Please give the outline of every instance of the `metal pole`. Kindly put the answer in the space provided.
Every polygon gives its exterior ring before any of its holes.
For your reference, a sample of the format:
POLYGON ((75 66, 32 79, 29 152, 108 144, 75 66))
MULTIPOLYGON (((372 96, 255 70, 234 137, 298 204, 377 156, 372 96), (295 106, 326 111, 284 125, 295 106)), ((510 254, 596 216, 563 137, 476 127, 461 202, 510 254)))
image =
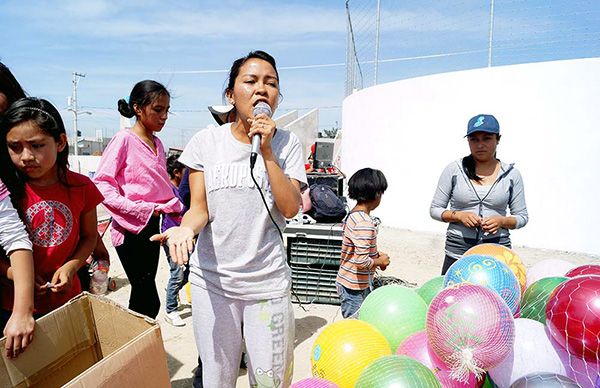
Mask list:
POLYGON ((380 6, 381 0, 377 0, 377 8, 376 25, 375 58, 374 81, 374 85, 378 85, 378 70, 379 52, 380 30, 380 6))
POLYGON ((78 156, 78 117, 79 111, 78 113, 77 92, 77 88, 79 77, 85 77, 85 74, 74 72, 72 74, 73 77, 72 82, 73 86, 72 95, 71 106, 70 110, 74 113, 74 120, 73 124, 74 130, 74 149, 73 154, 78 156))
POLYGON ((494 8, 495 0, 491 0, 490 12, 489 33, 488 55, 488 67, 492 67, 492 49, 493 35, 494 13, 494 8))

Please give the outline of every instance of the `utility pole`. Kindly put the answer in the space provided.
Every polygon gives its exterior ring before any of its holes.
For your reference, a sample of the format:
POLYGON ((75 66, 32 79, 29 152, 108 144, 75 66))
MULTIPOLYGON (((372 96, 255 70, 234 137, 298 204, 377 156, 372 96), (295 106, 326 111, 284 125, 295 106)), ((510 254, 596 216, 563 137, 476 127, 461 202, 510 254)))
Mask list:
POLYGON ((381 8, 380 6, 381 0, 378 0, 377 3, 376 27, 375 50, 375 58, 374 81, 374 85, 378 85, 378 71, 379 53, 380 31, 380 18, 381 8))
POLYGON ((77 95, 77 88, 79 80, 87 75, 81 73, 73 72, 72 75, 72 95, 69 102, 70 102, 68 110, 74 113, 74 118, 73 126, 74 136, 74 155, 78 155, 78 140, 79 136, 78 125, 78 114, 92 114, 89 112, 81 112, 78 110, 77 95))
POLYGON ((490 3, 490 14, 488 44, 488 67, 492 67, 492 59, 493 41, 493 37, 494 15, 494 10, 495 0, 491 0, 490 3))

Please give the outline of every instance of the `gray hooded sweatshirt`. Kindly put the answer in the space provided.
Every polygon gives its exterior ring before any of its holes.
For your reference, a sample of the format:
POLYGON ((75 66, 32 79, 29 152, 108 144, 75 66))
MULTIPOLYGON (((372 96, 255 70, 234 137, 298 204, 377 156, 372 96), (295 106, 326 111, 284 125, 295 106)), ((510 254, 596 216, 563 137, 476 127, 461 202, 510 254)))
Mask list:
MULTIPOLYGON (((496 180, 492 185, 473 185, 464 171, 462 165, 462 158, 449 164, 441 174, 430 208, 431 217, 442 222, 442 213, 446 210, 469 211, 483 218, 493 216, 506 216, 508 207, 510 211, 510 215, 516 218, 516 228, 522 228, 528 221, 528 216, 522 179, 521 175, 514 165, 501 162, 501 167, 496 180)), ((447 249, 449 241, 456 245, 462 241, 466 249, 470 247, 463 239, 473 239, 480 243, 484 243, 490 239, 502 239, 509 242, 509 231, 503 227, 494 234, 484 234, 480 228, 468 228, 459 222, 449 223, 447 231, 447 249)), ((461 256, 447 250, 446 254, 457 259, 461 256)))

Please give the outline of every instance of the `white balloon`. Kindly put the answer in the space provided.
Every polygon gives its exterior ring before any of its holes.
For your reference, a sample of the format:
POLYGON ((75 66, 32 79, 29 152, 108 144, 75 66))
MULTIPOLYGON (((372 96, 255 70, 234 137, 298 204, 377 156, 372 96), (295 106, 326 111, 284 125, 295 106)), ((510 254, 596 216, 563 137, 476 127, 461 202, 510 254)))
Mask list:
POLYGON ((567 375, 566 370, 562 362, 559 354, 552 344, 546 333, 545 325, 537 321, 525 318, 518 318, 514 320, 515 328, 515 338, 513 350, 499 365, 489 370, 490 376, 496 385, 501 388, 509 388, 511 384, 520 378, 529 374, 543 372, 567 375))
POLYGON ((546 259, 535 264, 526 271, 526 288, 528 287, 536 281, 548 277, 563 276, 572 269, 576 267, 576 265, 567 261, 559 259, 546 259))

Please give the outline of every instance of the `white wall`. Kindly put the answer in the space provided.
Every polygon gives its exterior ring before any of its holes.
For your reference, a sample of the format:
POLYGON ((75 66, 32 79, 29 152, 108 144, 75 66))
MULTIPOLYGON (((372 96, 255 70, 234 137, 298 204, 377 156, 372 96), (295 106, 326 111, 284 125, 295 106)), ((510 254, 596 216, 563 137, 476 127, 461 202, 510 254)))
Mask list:
POLYGON ((362 90, 346 98, 343 105, 343 124, 342 163, 348 176, 362 167, 380 168, 386 175, 390 186, 376 212, 387 225, 410 229, 444 232, 446 225, 429 218, 429 205, 442 169, 450 162, 470 153, 465 136, 468 118, 480 113, 494 114, 500 123, 502 137, 497 155, 502 161, 513 162, 523 175, 530 220, 527 226, 512 233, 513 244, 600 254, 600 82, 600 58, 585 59, 507 66, 441 74, 398 81, 362 90))
POLYGON ((298 111, 296 110, 295 109, 273 119, 276 123, 277 127, 284 128, 291 123, 297 119, 298 119, 298 111))
POLYGON ((80 155, 76 156, 72 155, 69 155, 70 170, 74 171, 89 177, 92 177, 95 172, 100 160, 101 156, 84 156, 80 155))
POLYGON ((296 134, 302 144, 305 161, 310 153, 310 147, 314 142, 317 136, 319 124, 319 113, 318 109, 314 109, 288 124, 284 128, 296 134))

